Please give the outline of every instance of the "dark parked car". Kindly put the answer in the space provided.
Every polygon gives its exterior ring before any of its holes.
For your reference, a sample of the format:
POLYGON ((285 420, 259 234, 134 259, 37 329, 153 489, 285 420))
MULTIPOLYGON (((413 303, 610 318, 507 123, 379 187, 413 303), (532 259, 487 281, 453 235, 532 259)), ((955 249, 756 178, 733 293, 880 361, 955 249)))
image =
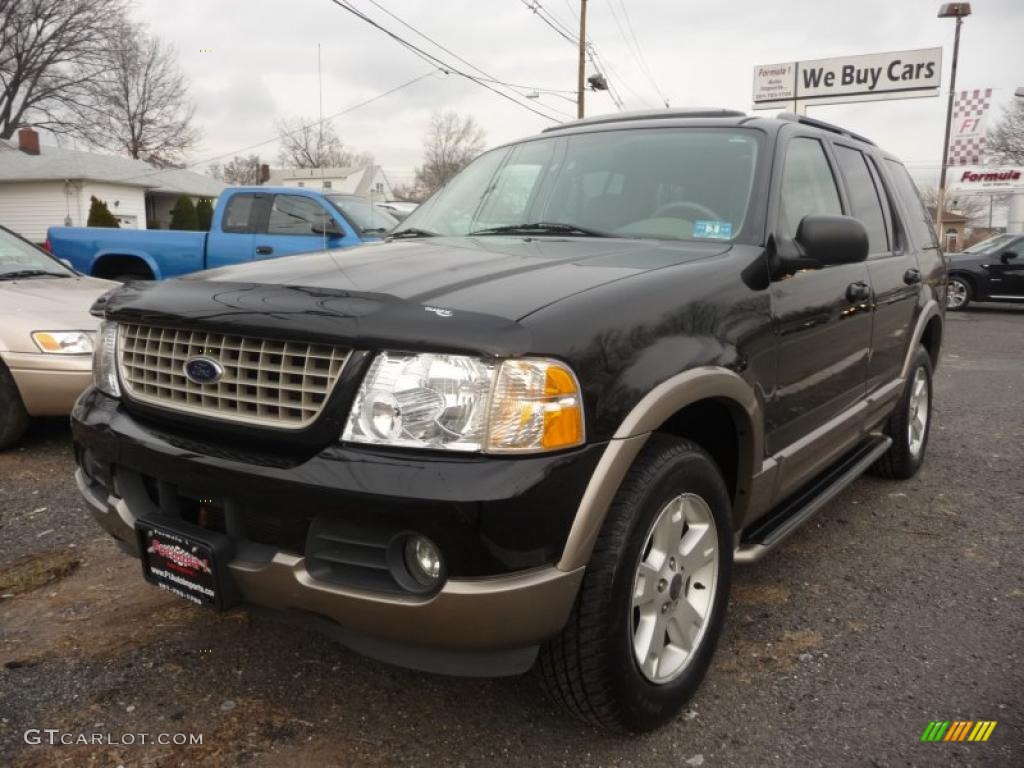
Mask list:
POLYGON ((805 117, 769 119, 716 110, 639 113, 576 121, 485 153, 417 210, 381 245, 229 268, 163 283, 129 283, 94 308, 105 320, 97 347, 95 387, 81 397, 73 415, 79 486, 103 527, 142 563, 146 579, 198 605, 223 610, 247 601, 317 622, 363 653, 413 667, 469 675, 516 674, 537 664, 548 691, 578 716, 607 729, 645 730, 671 719, 700 683, 723 626, 733 563, 760 559, 869 467, 887 478, 910 478, 923 462, 929 435, 932 377, 942 338, 946 275, 930 221, 903 164, 858 135, 805 117))
POLYGON ((966 308, 971 301, 1014 302, 1024 302, 1024 234, 1000 234, 987 239, 960 253, 948 254, 948 270, 949 278, 946 305, 949 310, 960 310, 966 308))

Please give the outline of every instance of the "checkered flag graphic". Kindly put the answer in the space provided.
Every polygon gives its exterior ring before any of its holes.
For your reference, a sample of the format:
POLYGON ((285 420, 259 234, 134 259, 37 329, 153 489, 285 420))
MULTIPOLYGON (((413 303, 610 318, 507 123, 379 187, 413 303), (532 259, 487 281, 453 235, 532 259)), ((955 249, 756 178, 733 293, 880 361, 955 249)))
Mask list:
POLYGON ((985 158, 985 140, 984 125, 986 116, 991 104, 992 88, 958 92, 954 101, 953 118, 954 134, 949 145, 948 165, 982 165, 985 158))

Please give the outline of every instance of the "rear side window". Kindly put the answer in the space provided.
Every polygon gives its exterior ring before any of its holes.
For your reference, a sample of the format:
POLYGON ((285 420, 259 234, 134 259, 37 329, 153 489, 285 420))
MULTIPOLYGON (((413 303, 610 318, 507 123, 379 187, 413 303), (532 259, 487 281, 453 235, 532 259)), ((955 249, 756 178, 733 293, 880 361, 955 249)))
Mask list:
POLYGON ((935 235, 934 224, 921 199, 916 186, 905 167, 897 161, 886 159, 887 163, 895 185, 897 195, 901 198, 907 214, 907 227, 914 242, 923 248, 937 248, 938 244, 935 235))
POLYGON ((779 215, 779 235, 789 239, 794 239, 800 222, 808 214, 843 214, 835 180, 822 145, 818 140, 809 138, 795 138, 788 144, 781 187, 779 215))
POLYGON ((249 194, 236 194, 228 201, 222 225, 223 232, 233 233, 249 233, 253 231, 250 225, 255 195, 249 194))
POLYGON ((858 150, 836 145, 835 151, 838 164, 845 179, 853 215, 863 223, 867 231, 869 239, 869 253, 874 254, 884 253, 889 250, 884 216, 879 194, 867 165, 865 155, 858 150))
POLYGON ((323 207, 311 199, 295 195, 276 195, 270 214, 267 228, 268 234, 314 235, 319 234, 314 228, 322 231, 329 216, 323 207))

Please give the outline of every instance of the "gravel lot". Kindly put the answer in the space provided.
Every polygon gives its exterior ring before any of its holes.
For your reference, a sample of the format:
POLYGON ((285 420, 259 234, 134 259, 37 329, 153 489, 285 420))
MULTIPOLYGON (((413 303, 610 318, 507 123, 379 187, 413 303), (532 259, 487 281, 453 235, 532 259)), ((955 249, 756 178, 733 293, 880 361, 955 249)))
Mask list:
POLYGON ((936 378, 936 413, 926 466, 916 479, 905 483, 860 479, 768 560, 738 570, 726 632, 705 684, 682 717, 657 733, 633 739, 601 735, 575 723, 545 700, 532 679, 464 680, 408 672, 364 659, 314 634, 240 611, 218 617, 182 603, 141 582, 138 564, 122 555, 90 519, 72 481, 68 428, 60 420, 36 425, 21 449, 0 456, 0 764, 30 766, 312 765, 895 766, 1023 766, 1024 756, 1024 310, 983 307, 949 318, 943 361, 936 378), (57 728, 69 733, 202 733, 202 746, 25 745, 27 728, 57 728), (998 720, 989 743, 919 743, 929 720, 998 720))

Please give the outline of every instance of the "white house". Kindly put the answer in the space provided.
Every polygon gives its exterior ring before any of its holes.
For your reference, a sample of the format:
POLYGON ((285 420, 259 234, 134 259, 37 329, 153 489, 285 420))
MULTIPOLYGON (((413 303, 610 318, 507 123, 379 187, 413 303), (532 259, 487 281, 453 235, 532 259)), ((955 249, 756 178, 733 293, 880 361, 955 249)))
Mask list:
POLYGON ((189 195, 195 203, 204 198, 214 201, 224 187, 223 183, 203 175, 180 169, 157 169, 141 160, 40 145, 37 133, 30 128, 21 128, 17 143, 0 141, 0 223, 34 242, 43 242, 50 226, 86 226, 92 195, 104 201, 123 227, 144 229, 149 221, 158 223, 161 229, 169 226, 171 209, 179 195, 189 195))
POLYGON ((303 187, 338 193, 355 195, 375 201, 380 201, 393 199, 392 189, 380 165, 371 164, 359 167, 337 168, 271 169, 268 185, 303 187))

